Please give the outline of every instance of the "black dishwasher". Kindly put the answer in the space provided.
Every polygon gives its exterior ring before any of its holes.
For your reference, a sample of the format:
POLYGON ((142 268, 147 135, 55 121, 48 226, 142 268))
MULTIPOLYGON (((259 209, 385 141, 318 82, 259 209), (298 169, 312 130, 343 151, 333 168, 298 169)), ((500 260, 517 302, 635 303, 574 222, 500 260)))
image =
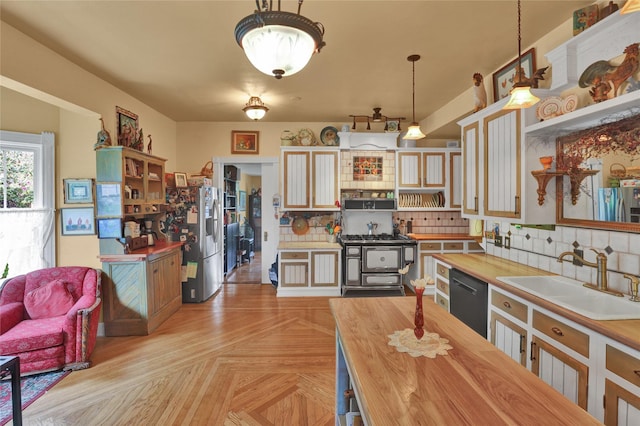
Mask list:
POLYGON ((487 335, 488 295, 488 287, 487 283, 456 269, 451 269, 449 276, 450 298, 450 313, 459 319, 486 339, 487 335))

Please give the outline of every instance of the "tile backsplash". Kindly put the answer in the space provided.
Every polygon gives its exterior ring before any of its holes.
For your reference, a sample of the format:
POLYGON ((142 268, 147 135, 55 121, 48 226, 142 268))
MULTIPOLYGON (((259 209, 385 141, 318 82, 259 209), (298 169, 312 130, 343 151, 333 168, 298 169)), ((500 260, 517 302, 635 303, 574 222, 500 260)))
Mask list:
POLYGON ((400 223, 399 227, 401 234, 406 234, 406 223, 411 220, 412 228, 412 232, 418 234, 469 234, 469 220, 461 217, 460 211, 398 211, 393 213, 393 219, 394 223, 400 223))
POLYGON ((571 261, 573 257, 567 256, 563 262, 557 262, 557 257, 563 252, 578 249, 583 250, 585 260, 595 263, 595 254, 591 249, 607 254, 608 262, 608 280, 610 288, 629 295, 629 280, 623 277, 623 274, 640 275, 640 234, 560 226, 556 226, 554 231, 549 230, 523 227, 519 229, 508 222, 489 222, 484 226, 488 230, 493 230, 497 223, 501 237, 510 237, 510 248, 496 247, 493 239, 484 238, 483 243, 486 253, 527 265, 570 278, 595 284, 597 277, 596 268, 585 266, 575 266, 571 261))

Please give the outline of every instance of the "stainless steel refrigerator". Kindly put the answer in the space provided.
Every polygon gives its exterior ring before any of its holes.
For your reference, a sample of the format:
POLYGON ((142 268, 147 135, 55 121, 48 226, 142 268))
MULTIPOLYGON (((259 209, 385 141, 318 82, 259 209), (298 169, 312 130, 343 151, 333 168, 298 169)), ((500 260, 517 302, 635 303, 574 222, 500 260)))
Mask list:
POLYGON ((640 223, 640 188, 632 187, 625 187, 621 188, 600 188, 598 192, 598 220, 607 221, 625 222, 636 223, 640 223))
POLYGON ((195 303, 204 302, 212 296, 221 288, 223 273, 219 270, 222 263, 217 261, 222 254, 221 221, 220 189, 209 186, 190 186, 186 188, 174 189, 175 208, 171 215, 171 223, 169 227, 172 241, 183 241, 182 279, 182 301, 186 303, 195 303))

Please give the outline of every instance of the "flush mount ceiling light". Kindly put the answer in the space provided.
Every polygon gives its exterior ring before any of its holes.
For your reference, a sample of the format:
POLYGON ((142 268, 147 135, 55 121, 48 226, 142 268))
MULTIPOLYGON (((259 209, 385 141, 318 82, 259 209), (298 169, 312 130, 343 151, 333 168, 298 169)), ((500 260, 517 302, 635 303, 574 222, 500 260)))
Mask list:
POLYGON ((502 109, 522 109, 529 108, 541 100, 530 92, 531 87, 528 82, 523 82, 524 72, 522 68, 521 39, 521 7, 520 0, 517 0, 518 42, 518 67, 516 70, 514 79, 515 81, 513 88, 511 91, 511 96, 507 104, 502 109))
POLYGON ((625 14, 640 11, 640 0, 627 0, 627 1, 624 5, 620 11, 621 14, 625 14))
POLYGON ((390 130, 388 121, 397 121, 397 131, 401 130, 400 121, 407 119, 404 117, 389 117, 384 115, 380 112, 382 108, 380 107, 373 108, 374 113, 370 116, 366 115, 350 115, 353 119, 353 124, 352 129, 355 130, 356 128, 356 122, 367 122, 367 130, 370 130, 370 122, 384 122, 385 124, 384 130, 386 131, 390 130))
POLYGON ((272 10, 273 0, 269 1, 263 0, 261 7, 259 0, 256 0, 257 10, 251 15, 244 18, 236 25, 235 36, 237 43, 242 47, 250 62, 260 71, 268 75, 273 75, 277 79, 295 74, 304 68, 314 53, 319 51, 327 44, 323 42, 324 28, 321 23, 315 22, 299 14, 303 0, 298 0, 298 14, 280 11, 280 0, 278 0, 278 11, 272 10))
POLYGON ((415 55, 411 55, 406 59, 412 63, 413 74, 412 93, 412 107, 413 111, 412 122, 408 129, 406 134, 402 139, 411 140, 416 140, 421 139, 426 137, 421 130, 419 125, 416 121, 415 116, 415 62, 420 59, 420 55, 413 54, 415 55))
POLYGON ((263 118, 268 110, 268 109, 264 104, 259 97, 252 96, 247 103, 243 110, 249 118, 255 120, 259 120, 263 118))

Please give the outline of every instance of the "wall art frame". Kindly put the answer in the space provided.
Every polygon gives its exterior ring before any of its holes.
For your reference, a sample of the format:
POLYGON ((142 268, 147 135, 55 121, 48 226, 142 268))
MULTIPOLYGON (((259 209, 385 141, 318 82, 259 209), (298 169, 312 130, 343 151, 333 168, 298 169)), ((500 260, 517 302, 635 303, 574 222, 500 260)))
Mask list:
POLYGON ((69 208, 64 208, 60 209, 61 227, 61 236, 95 235, 95 225, 94 208, 93 207, 69 208))
POLYGON ((238 209, 241 211, 245 211, 246 209, 247 195, 246 191, 240 190, 239 192, 238 209))
POLYGON ((179 172, 175 172, 174 175, 175 183, 175 187, 178 188, 186 188, 188 185, 187 174, 185 173, 179 172))
MULTIPOLYGON (((518 66, 518 56, 516 58, 501 68, 493 74, 493 87, 494 103, 508 96, 509 95, 514 83, 516 69, 518 66)), ((535 48, 532 48, 522 54, 521 59, 522 66, 526 78, 531 78, 536 68, 535 48)))
POLYGON ((232 131, 231 150, 231 154, 259 154, 259 131, 232 131))
POLYGON ((122 146, 129 147, 135 142, 139 126, 139 120, 138 115, 132 112, 118 106, 116 106, 117 139, 118 145, 122 146))
POLYGON ((93 203, 93 179, 63 179, 64 187, 64 200, 65 204, 80 204, 93 203))

